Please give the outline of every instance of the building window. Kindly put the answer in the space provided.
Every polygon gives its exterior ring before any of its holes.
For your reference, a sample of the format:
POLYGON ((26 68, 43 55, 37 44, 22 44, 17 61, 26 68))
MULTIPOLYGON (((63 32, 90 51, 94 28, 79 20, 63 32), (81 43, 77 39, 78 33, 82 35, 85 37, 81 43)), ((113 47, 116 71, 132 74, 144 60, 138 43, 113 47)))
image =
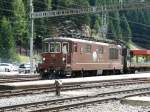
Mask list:
POLYGON ((109 59, 118 59, 119 58, 119 54, 117 53, 119 52, 118 49, 114 48, 110 48, 109 51, 109 59))
POLYGON ((86 45, 85 48, 85 53, 91 53, 91 49, 92 49, 91 45, 86 45))

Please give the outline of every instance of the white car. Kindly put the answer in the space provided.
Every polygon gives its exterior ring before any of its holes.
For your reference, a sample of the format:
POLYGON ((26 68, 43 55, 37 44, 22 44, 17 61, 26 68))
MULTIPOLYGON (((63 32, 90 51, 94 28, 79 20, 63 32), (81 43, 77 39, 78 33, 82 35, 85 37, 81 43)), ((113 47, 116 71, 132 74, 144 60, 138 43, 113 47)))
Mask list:
POLYGON ((19 67, 19 73, 30 73, 30 64, 21 64, 19 67))
MULTIPOLYGON (((18 72, 21 73, 26 73, 24 74, 29 73, 30 73, 31 65, 29 64, 21 64, 18 69, 18 72)), ((36 73, 36 68, 37 67, 33 66, 33 72, 36 73)))
POLYGON ((13 64, 7 63, 0 63, 0 72, 9 72, 14 71, 14 67, 13 64))
POLYGON ((18 71, 19 66, 18 68, 18 66, 13 64, 13 71, 18 71))

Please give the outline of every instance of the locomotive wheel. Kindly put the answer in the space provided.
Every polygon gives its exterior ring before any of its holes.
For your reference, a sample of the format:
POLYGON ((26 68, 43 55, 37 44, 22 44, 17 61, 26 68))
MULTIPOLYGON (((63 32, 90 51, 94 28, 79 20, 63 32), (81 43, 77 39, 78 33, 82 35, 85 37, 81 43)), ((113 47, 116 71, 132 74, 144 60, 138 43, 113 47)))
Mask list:
POLYGON ((48 79, 56 79, 56 77, 54 73, 49 73, 48 75, 48 79))
POLYGON ((44 79, 48 79, 48 77, 47 73, 41 72, 40 73, 41 79, 46 80, 44 79))
POLYGON ((49 73, 48 74, 48 79, 58 79, 62 78, 62 77, 59 72, 51 72, 49 73))

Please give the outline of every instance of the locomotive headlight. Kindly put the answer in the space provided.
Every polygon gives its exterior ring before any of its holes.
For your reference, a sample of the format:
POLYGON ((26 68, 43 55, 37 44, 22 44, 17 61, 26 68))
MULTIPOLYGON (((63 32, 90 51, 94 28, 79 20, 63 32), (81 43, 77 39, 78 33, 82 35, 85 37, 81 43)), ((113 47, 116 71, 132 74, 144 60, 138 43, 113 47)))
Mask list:
POLYGON ((43 61, 45 61, 45 58, 43 58, 43 61))
POLYGON ((64 58, 63 56, 62 61, 65 61, 65 57, 64 58))

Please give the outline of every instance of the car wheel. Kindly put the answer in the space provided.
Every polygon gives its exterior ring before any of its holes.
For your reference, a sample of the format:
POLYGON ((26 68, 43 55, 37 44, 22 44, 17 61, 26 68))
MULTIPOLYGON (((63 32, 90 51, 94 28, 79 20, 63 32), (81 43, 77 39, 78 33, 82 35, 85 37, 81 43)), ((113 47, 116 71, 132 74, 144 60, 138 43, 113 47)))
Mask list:
POLYGON ((9 69, 5 68, 5 72, 9 72, 9 69))
POLYGON ((34 70, 34 75, 36 72, 36 70, 34 70))

